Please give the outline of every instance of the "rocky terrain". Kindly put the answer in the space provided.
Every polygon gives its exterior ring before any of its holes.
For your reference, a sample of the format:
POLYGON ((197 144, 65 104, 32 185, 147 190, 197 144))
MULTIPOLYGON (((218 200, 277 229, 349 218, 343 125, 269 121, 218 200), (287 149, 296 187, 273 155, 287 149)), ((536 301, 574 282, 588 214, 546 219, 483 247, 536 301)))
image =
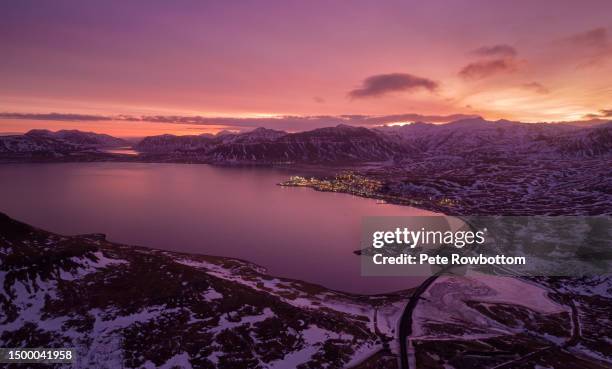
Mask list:
POLYGON ((515 215, 610 214, 612 207, 612 122, 586 127, 558 124, 529 124, 506 121, 491 122, 476 118, 439 125, 421 123, 375 129, 341 126, 291 133, 261 128, 238 134, 225 132, 216 135, 182 136, 165 135, 148 137, 135 145, 138 155, 129 156, 103 151, 104 147, 126 143, 110 136, 74 131, 51 132, 35 130, 20 136, 0 136, 0 161, 106 161, 110 160, 160 162, 205 163, 220 165, 274 165, 301 169, 306 166, 317 167, 316 177, 287 181, 286 185, 308 186, 321 190, 350 193, 433 210, 452 215, 475 215, 496 214, 515 215))
POLYGON ((89 132, 83 132, 75 130, 61 130, 56 132, 36 129, 38 130, 32 130, 22 135, 16 135, 0 136, 0 161, 21 161, 44 160, 62 160, 66 159, 81 160, 91 156, 101 155, 100 149, 113 147, 130 146, 129 142, 109 135, 89 132))
MULTIPOLYGON (((399 341, 397 328, 412 291, 373 296, 353 295, 330 290, 303 282, 269 276, 261 267, 236 259, 177 253, 106 242, 103 235, 62 236, 31 227, 0 213, 0 347, 75 347, 78 357, 72 368, 382 368, 398 368, 399 341)), ((606 368, 612 365, 610 342, 612 335, 609 307, 612 302, 612 279, 608 277, 576 279, 543 278, 526 280, 491 276, 452 277, 440 277, 423 291, 410 314, 412 331, 409 337, 408 361, 417 368, 478 368, 503 367, 606 368)))
POLYGON ((538 278, 527 280, 514 278, 477 275, 469 277, 440 276, 421 296, 420 302, 413 313, 413 329, 410 338, 411 354, 418 368, 607 368, 612 367, 610 304, 612 300, 612 281, 611 277, 567 278, 538 278))
POLYGON ((370 162, 384 162, 403 163, 419 160, 423 157, 458 157, 469 159, 486 156, 491 158, 521 156, 557 158, 602 156, 612 153, 612 122, 590 127, 579 127, 562 124, 531 124, 501 120, 492 122, 476 118, 463 120, 441 125, 421 123, 372 129, 342 125, 295 133, 289 133, 261 128, 246 133, 234 134, 187 136, 177 136, 167 135, 147 137, 135 147, 146 158, 156 157, 163 160, 180 160, 221 164, 325 164, 352 164, 370 162))
POLYGON ((384 133, 364 128, 342 125, 335 127, 324 128, 298 133, 289 133, 261 128, 241 134, 186 136, 181 137, 168 135, 147 137, 134 148, 142 153, 143 158, 179 161, 202 162, 218 164, 255 164, 260 165, 306 163, 339 163, 389 160, 405 152, 404 147, 384 133))
POLYGON ((460 157, 421 157, 395 165, 385 165, 354 167, 335 175, 325 175, 313 177, 293 177, 282 185, 311 187, 323 191, 344 192, 394 203, 419 207, 453 215, 593 215, 612 214, 612 159, 608 157, 533 158, 528 156, 494 157, 482 156, 472 158, 468 161, 460 157))
MULTIPOLYGON (((262 128, 242 133, 222 132, 216 135, 209 134, 180 136, 166 135, 146 137, 133 147, 141 154, 132 160, 147 161, 205 163, 224 165, 359 165, 375 162, 385 165, 411 165, 428 159, 472 161, 484 158, 491 161, 520 157, 557 159, 609 156, 612 151, 612 123, 583 127, 561 124, 531 124, 507 121, 487 121, 480 118, 473 118, 442 124, 417 123, 401 126, 380 127, 375 129, 342 125, 294 133, 262 128)), ((33 130, 23 135, 0 136, 0 158, 5 159, 19 154, 25 159, 47 157, 62 160, 87 160, 86 153, 99 154, 96 149, 114 146, 128 146, 124 140, 105 135, 76 131, 59 131, 33 130)), ((109 155, 108 160, 119 159, 109 155)))
MULTIPOLYGON (((218 257, 182 254, 106 242, 102 235, 61 236, 28 226, 0 215, 0 347, 76 347, 79 359, 74 368, 190 368, 526 368, 612 368, 611 276, 576 278, 440 277, 415 290, 380 296, 357 296, 330 290, 303 282, 268 276, 262 268, 244 261, 218 257), (410 322, 410 330, 401 336, 398 328, 401 320, 410 322)), ((442 125, 420 124, 372 129, 341 126, 298 133, 259 129, 247 133, 192 136, 165 135, 146 138, 135 147, 141 154, 131 159, 101 152, 102 144, 70 136, 32 132, 26 135, 0 137, 0 159, 11 161, 119 160, 208 163, 217 164, 314 165, 330 175, 291 178, 285 185, 312 187, 316 190, 342 192, 459 215, 612 215, 612 124, 606 123, 590 127, 530 124, 472 119, 442 125)))
POLYGON ((453 215, 599 215, 612 213, 612 123, 584 128, 562 125, 513 123, 507 121, 489 122, 481 120, 465 120, 443 125, 420 124, 382 128, 390 137, 394 137, 409 152, 388 162, 346 166, 338 174, 311 178, 295 177, 283 185, 311 187, 323 191, 345 192, 366 197, 376 198, 395 203, 415 206, 453 215))
POLYGON ((396 359, 379 353, 393 337, 397 315, 401 314, 403 301, 410 291, 371 297, 345 294, 302 282, 268 276, 262 268, 244 261, 210 256, 190 255, 110 243, 102 235, 62 236, 31 227, 0 213, 0 347, 75 347, 79 355, 75 368, 171 368, 337 368, 359 363, 374 355, 371 361, 382 362, 396 359))
POLYGON ((54 132, 47 130, 35 129, 37 130, 31 130, 24 135, 28 137, 37 137, 54 139, 70 143, 78 146, 96 148, 127 146, 131 144, 128 141, 105 134, 101 134, 92 132, 86 132, 75 130, 61 130, 54 132))

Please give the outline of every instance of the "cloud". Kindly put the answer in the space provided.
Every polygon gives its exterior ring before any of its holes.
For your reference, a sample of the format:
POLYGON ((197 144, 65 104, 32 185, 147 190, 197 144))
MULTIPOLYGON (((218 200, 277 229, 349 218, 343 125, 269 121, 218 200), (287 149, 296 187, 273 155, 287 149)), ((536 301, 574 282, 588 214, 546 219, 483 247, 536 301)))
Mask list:
POLYGON ((267 118, 243 118, 221 117, 178 116, 144 116, 136 118, 132 117, 129 119, 138 119, 138 121, 202 125, 221 125, 231 127, 238 129, 246 129, 262 127, 293 131, 300 131, 333 126, 340 124, 346 124, 358 126, 372 127, 397 122, 407 122, 420 121, 434 123, 444 123, 456 120, 475 117, 474 115, 455 114, 447 115, 424 115, 412 113, 400 114, 376 116, 366 115, 340 115, 334 116, 330 115, 310 116, 282 116, 267 118))
POLYGON ((535 92, 539 94, 546 94, 550 93, 550 90, 541 84, 537 82, 528 82, 530 83, 525 83, 521 85, 521 88, 535 92))
POLYGON ((405 73, 390 73, 371 76, 365 79, 360 88, 350 91, 348 95, 352 98, 362 98, 379 97, 391 92, 408 91, 419 89, 424 89, 432 92, 438 89, 439 85, 438 82, 425 78, 415 76, 405 73))
POLYGON ((314 96, 316 97, 313 97, 313 101, 315 101, 317 103, 322 104, 326 102, 324 98, 318 96, 314 96))
POLYGON ((572 48, 572 53, 583 59, 587 60, 583 62, 578 66, 586 67, 598 65, 612 57, 612 43, 607 29, 603 27, 599 27, 587 31, 575 34, 565 39, 564 42, 572 48))
POLYGON ((42 114, 32 113, 16 113, 0 112, 0 119, 33 120, 67 121, 101 121, 112 120, 112 117, 96 115, 70 114, 72 113, 46 113, 42 114))
POLYGON ((585 115, 585 118, 592 119, 601 119, 612 118, 612 109, 602 109, 597 113, 593 113, 585 115))
POLYGON ((575 34, 569 37, 567 41, 579 47, 594 48, 596 49, 607 48, 609 47, 608 33, 606 29, 602 27, 597 27, 599 28, 592 29, 588 31, 575 34))
POLYGON ((480 61, 471 63, 462 68, 459 74, 462 78, 474 80, 487 78, 497 74, 512 72, 516 70, 516 64, 513 59, 509 58, 504 59, 499 59, 480 61))
POLYGON ((514 47, 504 44, 499 44, 497 45, 487 46, 483 46, 472 51, 471 54, 481 57, 501 57, 503 58, 514 57, 518 54, 514 47))
POLYGON ((368 115, 344 115, 332 116, 328 115, 314 116, 282 116, 266 118, 211 117, 193 116, 166 116, 162 115, 150 116, 138 116, 126 115, 104 116, 53 113, 47 114, 12 113, 0 113, 0 119, 46 120, 65 121, 79 121, 74 117, 84 117, 80 120, 95 121, 93 120, 109 121, 164 123, 191 125, 207 125, 224 126, 230 129, 245 130, 261 127, 292 131, 300 131, 346 124, 358 126, 373 127, 391 123, 419 121, 433 123, 444 123, 457 120, 476 117, 476 115, 455 114, 447 115, 424 115, 412 113, 376 116, 368 115))

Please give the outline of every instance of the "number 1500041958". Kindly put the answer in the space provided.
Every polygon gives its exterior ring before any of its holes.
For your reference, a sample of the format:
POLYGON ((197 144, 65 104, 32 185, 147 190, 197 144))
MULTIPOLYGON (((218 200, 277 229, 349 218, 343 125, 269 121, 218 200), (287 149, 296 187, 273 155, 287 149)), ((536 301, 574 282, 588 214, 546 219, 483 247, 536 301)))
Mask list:
POLYGON ((0 363, 70 363, 74 361, 76 352, 75 349, 67 348, 0 348, 0 363))

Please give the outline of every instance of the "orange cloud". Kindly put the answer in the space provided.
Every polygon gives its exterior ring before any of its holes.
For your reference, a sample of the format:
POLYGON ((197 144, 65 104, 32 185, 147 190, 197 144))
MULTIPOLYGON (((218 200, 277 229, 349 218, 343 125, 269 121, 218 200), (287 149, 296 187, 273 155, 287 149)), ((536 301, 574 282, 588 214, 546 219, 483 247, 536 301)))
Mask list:
POLYGON ((416 90, 417 89, 424 89, 432 92, 438 89, 439 85, 437 82, 427 78, 418 77, 405 73, 393 73, 389 74, 382 74, 369 77, 364 80, 361 87, 350 91, 348 95, 352 98, 360 98, 379 97, 388 93, 392 92, 416 90))
POLYGON ((550 90, 541 84, 537 82, 528 82, 530 83, 525 83, 521 85, 521 88, 535 92, 539 94, 546 94, 550 93, 550 90))
POLYGON ((513 72, 517 69, 516 64, 513 59, 506 58, 508 59, 499 59, 480 61, 471 63, 462 68, 459 74, 462 78, 467 79, 474 80, 487 78, 497 74, 513 72))
POLYGON ((509 57, 513 57, 517 55, 517 51, 514 47, 504 44, 500 44, 496 45, 488 46, 483 46, 472 51, 471 54, 481 57, 501 57, 505 58, 509 57))
POLYGON ((612 109, 600 109, 598 113, 594 113, 585 115, 585 118, 592 119, 599 119, 612 118, 612 109))
POLYGON ((587 31, 575 34, 565 39, 565 42, 573 48, 573 50, 579 57, 586 58, 586 62, 581 63, 579 66, 591 66, 598 65, 612 57, 612 43, 607 29, 603 27, 599 27, 587 31))

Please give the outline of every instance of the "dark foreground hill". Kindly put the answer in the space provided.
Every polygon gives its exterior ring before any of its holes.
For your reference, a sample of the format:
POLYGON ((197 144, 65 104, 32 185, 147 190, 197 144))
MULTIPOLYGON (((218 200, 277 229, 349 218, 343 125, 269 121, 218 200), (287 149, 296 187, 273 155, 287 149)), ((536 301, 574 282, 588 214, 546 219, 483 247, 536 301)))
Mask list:
MULTIPOLYGON (((269 276, 258 266, 235 259, 177 253, 111 243, 102 235, 62 236, 31 227, 0 214, 0 347, 71 347, 77 349, 77 360, 72 368, 362 368, 397 368, 399 349, 396 327, 411 293, 407 292, 378 296, 357 296, 333 291, 303 282, 269 276)), ((612 303, 612 279, 607 277, 526 280, 506 277, 440 277, 425 290, 411 314, 412 322, 410 361, 418 368, 531 368, 538 367, 603 369, 612 366, 610 307, 612 303)))
POLYGON ((298 368, 340 367, 381 350, 382 338, 392 340, 392 322, 381 318, 380 328, 373 329, 371 317, 378 305, 389 304, 390 315, 400 310, 391 304, 407 296, 402 293, 372 299, 331 291, 318 286, 292 280, 270 277, 258 266, 237 259, 181 254, 116 244, 106 241, 103 235, 61 236, 28 226, 0 213, 0 347, 75 347, 78 352, 77 368, 149 368, 161 366, 183 368, 298 368))

